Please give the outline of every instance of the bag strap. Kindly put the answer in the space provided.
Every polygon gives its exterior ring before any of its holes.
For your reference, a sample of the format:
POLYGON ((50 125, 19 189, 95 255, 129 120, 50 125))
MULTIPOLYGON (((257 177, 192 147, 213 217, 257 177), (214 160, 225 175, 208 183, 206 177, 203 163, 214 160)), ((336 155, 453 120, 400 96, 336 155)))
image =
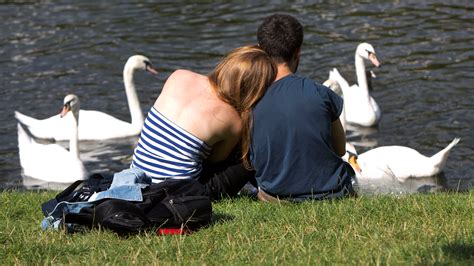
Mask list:
POLYGON ((76 188, 84 182, 83 180, 80 180, 76 181, 70 185, 64 190, 58 194, 52 199, 46 202, 42 203, 41 208, 44 215, 47 216, 51 213, 59 202, 64 201, 68 201, 74 197, 75 196, 71 194, 76 190, 76 188))
POLYGON ((65 198, 73 192, 77 187, 83 183, 84 183, 84 180, 78 180, 76 181, 70 185, 64 190, 58 194, 56 195, 55 199, 59 202, 66 200, 65 198))
POLYGON ((94 210, 96 221, 100 223, 109 217, 119 212, 128 213, 135 216, 142 217, 145 219, 144 214, 141 210, 132 203, 128 201, 124 200, 116 199, 106 199, 95 207, 95 212, 94 210))
POLYGON ((91 227, 99 225, 106 227, 120 233, 121 232, 134 232, 149 226, 151 223, 146 217, 142 211, 131 202, 123 200, 113 199, 105 199, 98 202, 95 206, 83 208, 81 209, 80 213, 68 213, 65 217, 65 223, 68 223, 84 225, 91 227))
POLYGON ((132 202, 124 200, 113 199, 109 199, 96 206, 94 211, 95 217, 95 223, 100 224, 116 231, 124 231, 128 232, 133 231, 137 231, 150 225, 151 223, 144 213, 132 202))

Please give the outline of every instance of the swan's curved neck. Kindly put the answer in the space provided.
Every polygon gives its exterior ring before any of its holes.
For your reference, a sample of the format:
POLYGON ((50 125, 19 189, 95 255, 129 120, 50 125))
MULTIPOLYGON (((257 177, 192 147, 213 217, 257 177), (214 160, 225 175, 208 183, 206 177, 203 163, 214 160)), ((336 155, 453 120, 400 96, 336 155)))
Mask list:
POLYGON ((74 125, 72 129, 69 144, 69 152, 74 156, 79 159, 79 153, 78 134, 78 114, 71 114, 72 116, 73 123, 74 125))
POLYGON ((355 58, 355 64, 357 79, 358 85, 362 90, 368 94, 368 87, 367 78, 365 72, 366 69, 365 68, 364 59, 356 53, 355 58))
POLYGON ((138 129, 138 131, 141 130, 143 123, 144 119, 139 100, 137 94, 133 78, 135 69, 128 64, 126 64, 123 71, 123 77, 126 94, 130 112, 131 116, 131 123, 133 127, 138 129))

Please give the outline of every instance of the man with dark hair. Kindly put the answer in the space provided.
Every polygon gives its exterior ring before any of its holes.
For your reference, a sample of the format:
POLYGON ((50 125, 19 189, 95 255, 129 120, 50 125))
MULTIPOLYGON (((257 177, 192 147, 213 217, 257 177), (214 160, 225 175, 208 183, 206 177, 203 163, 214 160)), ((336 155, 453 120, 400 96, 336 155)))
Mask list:
POLYGON ((276 14, 266 18, 258 28, 257 37, 258 45, 266 51, 278 66, 278 72, 275 82, 268 88, 266 93, 253 110, 253 124, 251 158, 251 162, 256 172, 256 179, 259 187, 258 198, 265 201, 280 199, 296 200, 337 198, 355 194, 352 185, 352 179, 354 172, 349 164, 342 160, 341 156, 345 154, 345 134, 339 118, 343 107, 343 99, 326 87, 307 78, 294 74, 298 67, 303 39, 303 27, 294 17, 282 14, 276 14))
MULTIPOLYGON (((301 24, 295 19, 288 15, 274 15, 266 18, 258 29, 257 35, 257 39, 259 42, 259 46, 265 50, 275 62, 279 64, 286 63, 298 63, 300 51, 303 40, 303 29, 301 24), (291 34, 287 33, 291 29, 291 34)), ((296 68, 295 70, 292 72, 296 72, 296 68)))

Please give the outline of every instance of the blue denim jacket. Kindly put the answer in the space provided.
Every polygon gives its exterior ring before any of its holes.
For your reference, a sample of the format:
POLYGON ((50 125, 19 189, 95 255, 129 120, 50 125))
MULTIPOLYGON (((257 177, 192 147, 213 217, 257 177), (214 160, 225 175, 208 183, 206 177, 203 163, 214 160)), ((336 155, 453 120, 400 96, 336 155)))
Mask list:
MULTIPOLYGON (((53 211, 46 217, 42 221, 41 226, 43 230, 52 229, 59 229, 64 215, 68 213, 79 213, 82 208, 91 207, 98 201, 105 198, 109 198, 120 199, 130 201, 142 201, 143 199, 141 189, 142 189, 152 184, 151 178, 146 175, 145 172, 138 168, 130 168, 115 174, 114 175, 112 183, 109 189, 95 194, 86 202, 68 202, 64 201, 57 204, 53 211)), ((66 225, 69 227, 73 225, 66 225)))
POLYGON ((142 201, 143 199, 141 189, 151 185, 152 181, 150 177, 146 175, 144 171, 138 168, 129 168, 115 174, 114 175, 112 183, 109 189, 105 191, 100 192, 90 197, 89 201, 96 201, 100 199, 106 198, 110 198, 121 199, 131 201, 142 201))

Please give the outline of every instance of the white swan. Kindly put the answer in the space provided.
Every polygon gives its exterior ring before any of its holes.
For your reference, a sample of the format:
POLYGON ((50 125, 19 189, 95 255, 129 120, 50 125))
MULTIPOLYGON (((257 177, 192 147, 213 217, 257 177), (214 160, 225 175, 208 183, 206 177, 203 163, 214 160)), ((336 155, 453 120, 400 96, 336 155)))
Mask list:
POLYGON ((354 146, 349 143, 346 146, 349 156, 344 158, 353 166, 358 178, 362 178, 373 179, 390 177, 395 178, 402 182, 411 177, 418 178, 432 176, 441 172, 445 165, 451 149, 460 141, 460 138, 455 138, 449 145, 431 157, 424 156, 414 149, 403 146, 383 146, 372 149, 357 156, 355 160, 348 160, 352 157, 350 153, 357 154, 354 146))
MULTIPOLYGON (((333 91, 338 95, 344 99, 344 95, 342 89, 335 76, 335 73, 332 71, 330 71, 329 75, 329 79, 322 84, 329 88, 333 91)), ((346 122, 345 109, 343 105, 343 108, 339 117, 341 123, 344 130, 345 133, 346 131, 346 122)))
POLYGON ((20 163, 23 170, 23 174, 27 177, 48 182, 65 183, 71 183, 77 180, 83 180, 88 178, 88 173, 79 157, 78 138, 78 132, 77 127, 79 111, 79 101, 76 95, 69 94, 64 99, 64 106, 60 116, 65 116, 70 110, 73 124, 73 128, 69 131, 71 134, 70 138, 69 151, 57 144, 43 144, 39 143, 24 129, 24 125, 18 122, 18 143, 20 163))
MULTIPOLYGON (((79 121, 79 140, 100 140, 135 136, 140 133, 144 120, 143 115, 137 95, 133 79, 135 70, 144 70, 157 75, 157 71, 152 67, 150 60, 146 57, 141 55, 134 55, 129 58, 125 65, 123 72, 123 77, 127 99, 131 115, 131 123, 120 120, 103 112, 91 110, 80 110, 79 121)), ((58 114, 49 118, 41 120, 27 116, 19 112, 15 111, 15 117, 21 123, 27 126, 32 135, 37 138, 48 139, 54 139, 58 141, 68 140, 71 135, 73 120, 72 114, 68 114, 62 119, 58 114), (70 126, 63 126, 66 122, 70 126)))
POLYGON ((344 107, 346 111, 346 119, 348 123, 350 123, 368 127, 377 125, 381 116, 381 112, 378 105, 369 93, 369 85, 368 83, 364 60, 370 60, 374 66, 379 67, 380 63, 377 58, 373 46, 367 43, 362 43, 358 45, 355 54, 355 64, 357 79, 357 84, 350 86, 347 81, 343 78, 336 68, 330 71, 330 79, 335 79, 340 85, 344 95, 344 107))

